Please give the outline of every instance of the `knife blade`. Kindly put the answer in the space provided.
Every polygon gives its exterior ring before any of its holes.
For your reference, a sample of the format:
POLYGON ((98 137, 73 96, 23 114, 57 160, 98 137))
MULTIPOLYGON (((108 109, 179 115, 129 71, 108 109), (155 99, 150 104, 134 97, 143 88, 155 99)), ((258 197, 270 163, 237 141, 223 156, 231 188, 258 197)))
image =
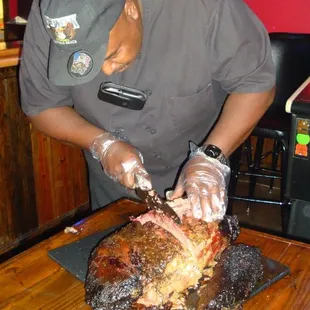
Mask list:
POLYGON ((177 224, 181 224, 181 220, 177 214, 159 194, 154 190, 147 191, 143 190, 140 188, 136 188, 136 193, 139 198, 145 203, 150 210, 155 210, 156 212, 163 213, 170 218, 177 224))

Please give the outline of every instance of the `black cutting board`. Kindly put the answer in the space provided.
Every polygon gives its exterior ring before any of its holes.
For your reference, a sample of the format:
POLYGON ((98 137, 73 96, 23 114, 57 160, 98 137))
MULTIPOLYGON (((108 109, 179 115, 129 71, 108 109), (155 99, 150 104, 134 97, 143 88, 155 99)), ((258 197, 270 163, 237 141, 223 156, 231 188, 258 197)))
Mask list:
MULTIPOLYGON (((93 248, 98 244, 100 240, 124 226, 124 225, 120 226, 115 226, 107 230, 99 232, 67 245, 55 249, 48 252, 49 256, 64 268, 83 282, 85 281, 87 270, 89 255, 93 248)), ((257 294, 290 273, 290 271, 288 267, 278 262, 266 257, 263 257, 264 273, 263 279, 257 284, 251 295, 251 297, 257 294)))
POLYGON ((84 283, 86 276, 89 256, 93 248, 98 244, 100 240, 119 229, 124 225, 120 226, 115 226, 109 229, 95 233, 89 236, 82 239, 66 245, 55 249, 48 252, 49 256, 64 268, 75 276, 84 283))

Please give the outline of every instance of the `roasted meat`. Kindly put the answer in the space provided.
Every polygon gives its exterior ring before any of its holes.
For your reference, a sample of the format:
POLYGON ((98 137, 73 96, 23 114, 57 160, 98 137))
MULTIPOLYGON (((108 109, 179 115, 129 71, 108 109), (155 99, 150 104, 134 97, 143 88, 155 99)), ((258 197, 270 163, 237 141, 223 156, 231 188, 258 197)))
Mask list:
POLYGON ((147 309, 185 309, 185 296, 189 288, 197 287, 205 269, 215 265, 215 260, 229 245, 238 236, 239 228, 236 217, 227 217, 221 222, 208 223, 186 216, 187 212, 181 207, 175 209, 179 216, 183 216, 181 225, 176 224, 163 214, 150 211, 136 219, 119 231, 102 240, 92 253, 89 260, 89 268, 85 284, 86 294, 86 301, 93 309, 100 310, 147 309))

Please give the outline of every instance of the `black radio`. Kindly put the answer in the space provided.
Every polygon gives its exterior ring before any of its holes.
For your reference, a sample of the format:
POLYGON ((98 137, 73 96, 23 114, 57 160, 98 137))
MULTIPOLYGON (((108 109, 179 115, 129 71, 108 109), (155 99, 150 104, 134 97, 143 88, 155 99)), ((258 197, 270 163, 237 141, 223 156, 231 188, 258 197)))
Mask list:
POLYGON ((100 85, 100 88, 98 94, 99 99, 108 103, 113 104, 117 106, 133 110, 142 110, 148 98, 150 91, 144 91, 120 85, 110 82, 105 82, 100 85))

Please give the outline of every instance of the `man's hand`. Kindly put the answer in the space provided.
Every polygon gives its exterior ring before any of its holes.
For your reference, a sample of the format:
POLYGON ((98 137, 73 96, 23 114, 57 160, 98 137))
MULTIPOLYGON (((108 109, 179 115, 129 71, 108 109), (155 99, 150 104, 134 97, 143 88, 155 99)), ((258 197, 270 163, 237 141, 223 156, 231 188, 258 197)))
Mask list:
MULTIPOLYGON (((193 216, 209 222, 223 217, 226 211, 227 193, 226 195, 228 181, 230 174, 230 168, 224 165, 215 159, 209 158, 202 151, 191 157, 184 167, 179 178, 175 191, 167 194, 167 198, 173 200, 180 197, 186 192, 191 204, 193 216)), ((225 156, 229 157, 234 151, 249 135, 259 120, 271 104, 273 100, 275 92, 274 87, 268 91, 260 93, 234 93, 230 94, 225 103, 223 110, 217 123, 205 142, 205 145, 212 144, 220 148, 225 156)))
POLYGON ((230 175, 230 168, 217 160, 207 156, 202 152, 198 152, 193 156, 192 156, 183 168, 174 192, 168 192, 167 199, 172 200, 182 197, 185 191, 190 202, 193 217, 209 222, 222 219, 225 215, 227 202, 227 192, 226 194, 227 181, 230 175))
POLYGON ((128 143, 108 133, 105 133, 100 135, 95 139, 90 147, 90 150, 95 158, 96 158, 100 161, 105 172, 110 178, 131 189, 138 187, 144 190, 151 190, 152 186, 149 174, 146 171, 143 165, 143 158, 140 151, 128 143))

